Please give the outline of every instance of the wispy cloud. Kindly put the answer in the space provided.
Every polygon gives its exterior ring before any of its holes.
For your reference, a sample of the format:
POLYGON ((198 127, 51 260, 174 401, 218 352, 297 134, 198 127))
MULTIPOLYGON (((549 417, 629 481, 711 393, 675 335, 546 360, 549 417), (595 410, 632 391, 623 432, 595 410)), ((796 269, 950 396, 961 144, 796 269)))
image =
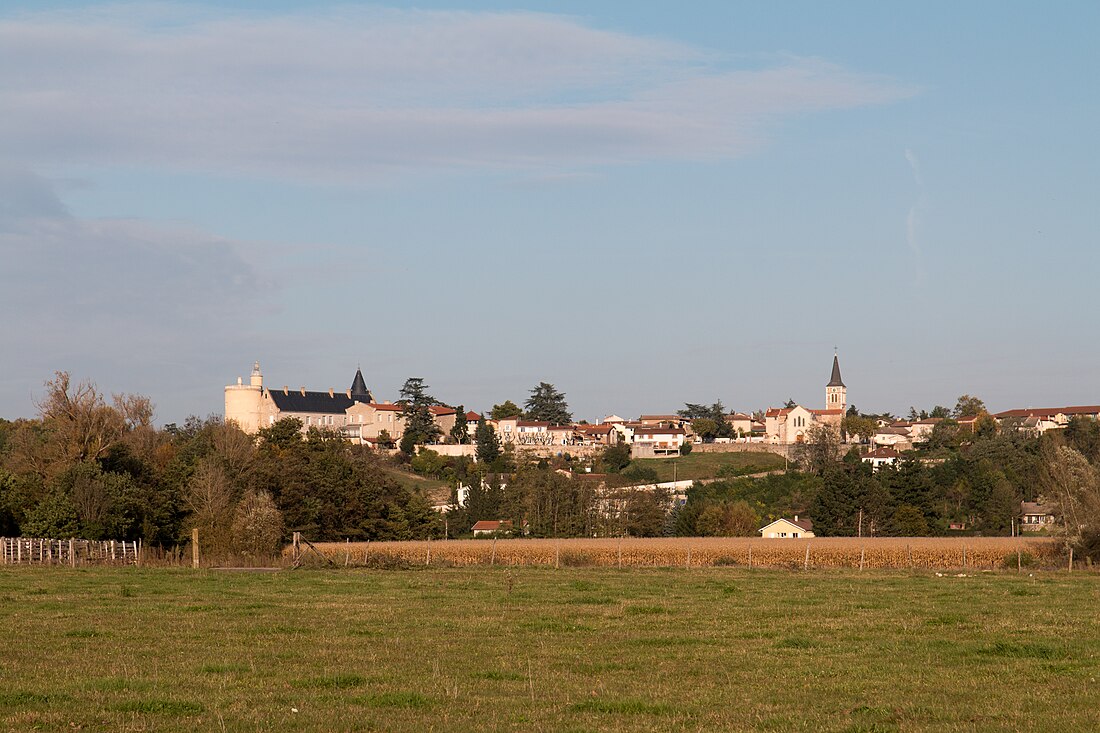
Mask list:
POLYGON ((0 21, 0 131, 8 156, 24 164, 63 163, 106 164, 339 181, 378 177, 394 171, 431 168, 555 169, 656 159, 706 159, 734 157, 767 141, 770 124, 788 115, 885 103, 910 95, 913 90, 890 79, 850 71, 813 59, 792 59, 770 68, 738 69, 713 53, 676 43, 592 28, 573 18, 533 13, 482 13, 344 9, 285 16, 214 16, 182 6, 141 5, 22 15, 0 21))

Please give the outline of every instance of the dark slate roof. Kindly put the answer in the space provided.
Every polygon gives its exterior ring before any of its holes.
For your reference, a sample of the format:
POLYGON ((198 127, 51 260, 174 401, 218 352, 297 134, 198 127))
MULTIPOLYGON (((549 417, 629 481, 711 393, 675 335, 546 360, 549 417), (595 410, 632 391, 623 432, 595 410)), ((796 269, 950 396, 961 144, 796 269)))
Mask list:
POLYGON ((369 403, 374 402, 373 395, 366 386, 364 378, 362 374, 361 369, 357 368, 350 390, 353 398, 360 402, 369 403))
POLYGON ((834 360, 832 368, 831 378, 827 386, 831 387, 836 386, 844 387, 845 386, 842 380, 837 355, 834 355, 834 360))
POLYGON ((278 409, 282 412, 334 414, 342 414, 355 403, 355 399, 349 398, 345 392, 337 392, 331 397, 328 392, 305 391, 303 395, 301 390, 289 390, 286 394, 280 389, 269 389, 268 393, 278 409))

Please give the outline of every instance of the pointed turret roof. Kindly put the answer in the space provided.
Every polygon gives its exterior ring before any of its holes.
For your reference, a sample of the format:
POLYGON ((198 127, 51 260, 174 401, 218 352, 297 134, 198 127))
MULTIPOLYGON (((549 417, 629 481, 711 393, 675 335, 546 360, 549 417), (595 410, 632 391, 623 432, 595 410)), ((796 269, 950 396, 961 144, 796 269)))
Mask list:
POLYGON ((373 396, 367 387, 361 369, 357 368, 350 390, 352 397, 358 401, 365 402, 373 402, 373 396))
POLYGON ((844 387, 845 386, 842 380, 837 354, 834 354, 834 359, 832 369, 831 378, 827 386, 831 387, 836 386, 844 387))

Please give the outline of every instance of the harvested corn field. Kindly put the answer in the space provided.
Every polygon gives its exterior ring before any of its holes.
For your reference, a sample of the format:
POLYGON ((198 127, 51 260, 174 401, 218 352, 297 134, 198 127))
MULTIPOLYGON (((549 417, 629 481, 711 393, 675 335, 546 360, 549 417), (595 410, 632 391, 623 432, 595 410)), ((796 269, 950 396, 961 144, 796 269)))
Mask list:
MULTIPOLYGON (((731 566, 779 568, 919 569, 950 570, 1030 567, 1041 568, 1066 567, 1060 544, 1049 538, 827 538, 796 539, 724 538, 606 538, 602 539, 500 539, 316 544, 316 551, 337 565, 378 567, 416 565, 453 566, 500 565, 524 566, 685 567, 731 566)), ((312 562, 319 560, 309 550, 302 560, 312 562)))

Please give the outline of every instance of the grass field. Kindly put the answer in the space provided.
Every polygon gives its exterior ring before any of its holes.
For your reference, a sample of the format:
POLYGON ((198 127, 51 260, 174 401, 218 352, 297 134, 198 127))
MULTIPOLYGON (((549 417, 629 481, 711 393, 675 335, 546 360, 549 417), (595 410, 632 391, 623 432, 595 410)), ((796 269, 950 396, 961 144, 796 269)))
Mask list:
POLYGON ((863 731, 1095 730, 1100 726, 1097 659, 1100 654, 1100 586, 1092 573, 983 574, 966 578, 886 573, 752 571, 737 569, 561 569, 498 567, 387 572, 354 570, 259 573, 141 569, 0 568, 0 730, 109 731, 423 731, 583 731, 686 730, 863 731))
POLYGON ((702 480, 718 478, 720 470, 724 467, 730 467, 726 470, 751 469, 766 471, 784 468, 784 457, 775 454, 764 452, 750 452, 706 453, 694 451, 688 455, 675 458, 664 458, 634 459, 631 464, 651 468, 657 472, 659 481, 686 480, 702 480))

